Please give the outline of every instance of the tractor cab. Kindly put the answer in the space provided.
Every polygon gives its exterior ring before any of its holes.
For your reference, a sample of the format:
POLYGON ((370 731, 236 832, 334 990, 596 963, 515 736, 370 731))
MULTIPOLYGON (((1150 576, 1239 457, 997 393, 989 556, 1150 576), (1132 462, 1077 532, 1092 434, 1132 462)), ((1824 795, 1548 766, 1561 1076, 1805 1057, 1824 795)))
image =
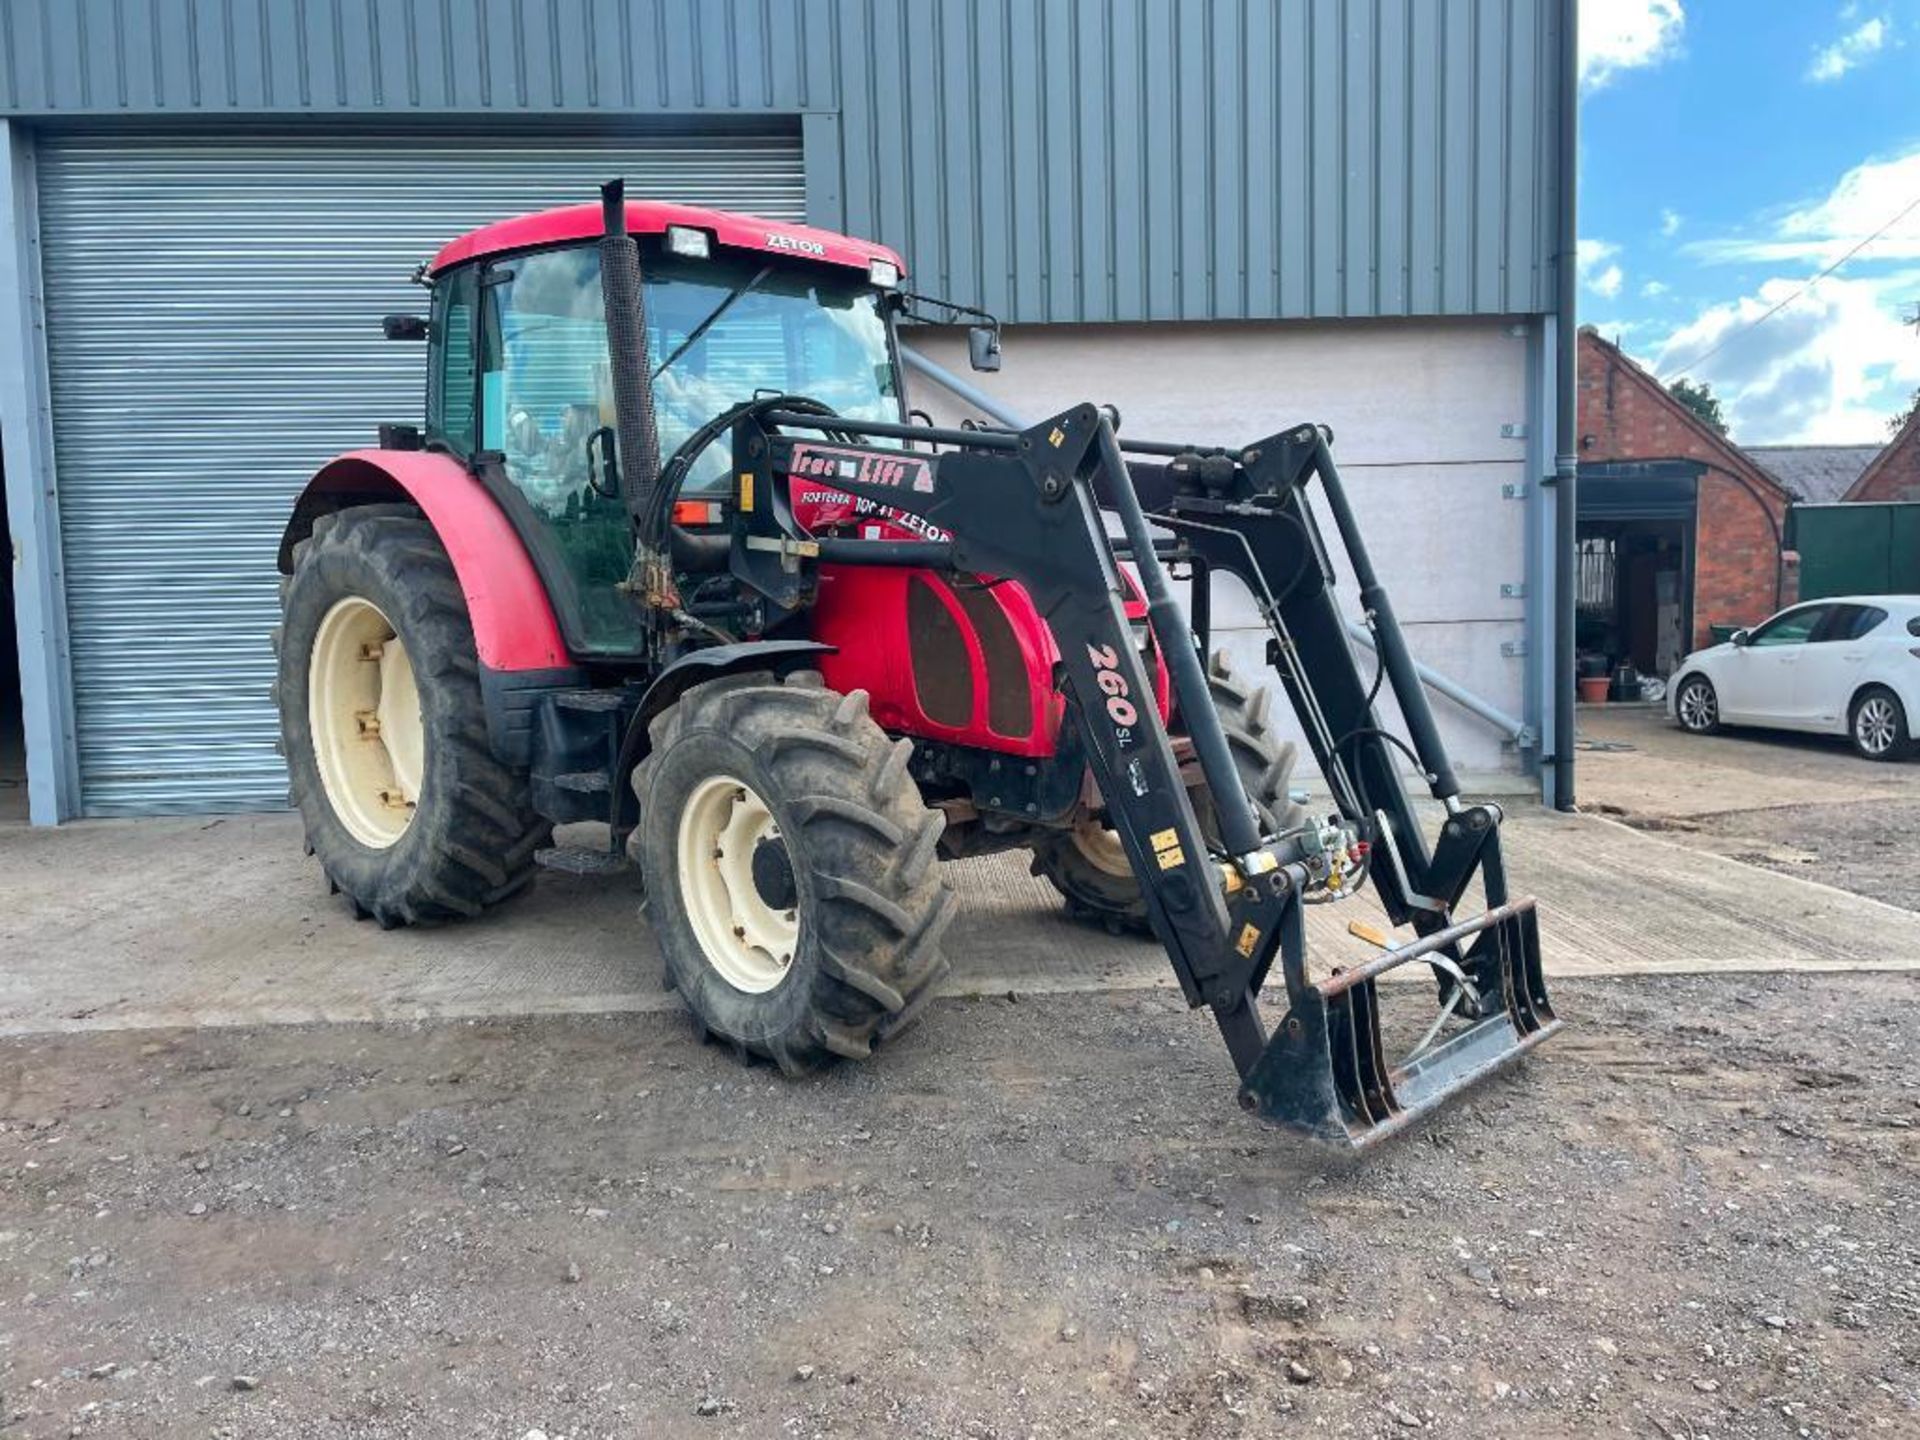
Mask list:
MULTIPOLYGON (((615 407, 601 279, 599 206, 578 206, 491 225, 452 242, 425 268, 432 290, 425 445, 468 461, 515 521, 583 654, 629 655, 641 644, 639 613, 621 589, 634 561, 631 523, 615 477, 615 407)), ((902 272, 894 252, 801 227, 675 205, 633 202, 626 207, 628 226, 641 245, 646 336, 661 460, 668 460, 706 421, 757 395, 802 394, 853 420, 897 422, 905 418, 888 299, 902 272)), ((689 510, 732 494, 726 447, 710 445, 697 456, 678 493, 689 510)))

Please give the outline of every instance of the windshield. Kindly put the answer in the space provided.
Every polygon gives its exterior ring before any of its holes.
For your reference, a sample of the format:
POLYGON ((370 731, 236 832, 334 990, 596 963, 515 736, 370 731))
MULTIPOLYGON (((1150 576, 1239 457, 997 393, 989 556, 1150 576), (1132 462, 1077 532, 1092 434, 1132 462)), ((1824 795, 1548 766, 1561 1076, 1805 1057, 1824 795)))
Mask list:
MULTIPOLYGON (((631 607, 614 588, 627 578, 632 542, 623 502, 594 487, 592 457, 609 446, 615 421, 597 247, 586 245, 525 255, 490 266, 482 290, 482 448, 502 454, 507 477, 542 521, 574 591, 572 608, 588 648, 624 651, 636 637, 631 607)), ((654 254, 644 262, 648 341, 662 463, 707 420, 758 393, 807 395, 854 419, 900 419, 881 295, 860 275, 819 266, 724 255, 709 261, 654 254)), ((705 452, 681 488, 684 495, 724 491, 730 483, 730 446, 723 436, 705 452)), ((450 373, 469 354, 449 336, 442 355, 450 373)))
MULTIPOLYGON (((707 419, 760 393, 804 394, 851 418, 884 421, 900 419, 886 329, 875 293, 862 278, 799 268, 770 268, 751 260, 688 261, 666 256, 647 265, 648 348, 656 369, 654 389, 662 462, 707 419)), ((682 491, 725 483, 731 465, 727 446, 721 441, 697 464, 682 491)))

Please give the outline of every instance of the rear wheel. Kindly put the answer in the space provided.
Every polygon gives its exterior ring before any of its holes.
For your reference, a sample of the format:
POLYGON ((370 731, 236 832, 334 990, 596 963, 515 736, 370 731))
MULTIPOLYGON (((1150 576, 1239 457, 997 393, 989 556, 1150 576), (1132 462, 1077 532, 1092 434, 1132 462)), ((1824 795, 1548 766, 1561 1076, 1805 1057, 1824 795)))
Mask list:
POLYGON ((935 859, 944 819, 926 807, 907 768, 912 742, 890 739, 868 716, 865 692, 840 695, 809 674, 784 684, 767 674, 723 679, 693 688, 652 724, 652 750, 633 778, 641 818, 629 844, 642 870, 670 977, 706 1031, 744 1055, 769 1058, 788 1071, 808 1070, 837 1058, 861 1058, 911 1021, 947 967, 939 944, 955 905, 935 859))
POLYGON ((409 506, 363 506, 320 517, 310 538, 295 547, 293 573, 285 586, 275 689, 293 803, 302 814, 309 848, 358 913, 390 926, 470 916, 526 887, 534 874, 534 851, 549 840, 550 827, 532 812, 526 778, 498 762, 488 743, 473 635, 459 583, 430 525, 409 506))
POLYGON ((1849 735, 1856 753, 1867 759, 1877 761, 1895 761, 1907 758, 1914 749, 1904 708, 1894 692, 1882 686, 1874 686, 1863 691, 1855 700, 1850 712, 1849 735))
POLYGON ((1682 728, 1691 733, 1701 735, 1712 734, 1720 728, 1720 716, 1717 693, 1709 680, 1704 676, 1696 674, 1688 677, 1682 682, 1675 696, 1675 713, 1682 728))
MULTIPOLYGON (((1115 931, 1148 929, 1147 906, 1118 837, 1098 815, 1083 815, 1070 830, 1045 832, 1034 841, 1034 872, 1047 878, 1066 900, 1069 914, 1115 931)), ((1255 806, 1262 832, 1271 835, 1304 823, 1305 813, 1290 797, 1290 784, 1297 756, 1295 745, 1278 740, 1269 723, 1270 692, 1247 685, 1232 669, 1224 653, 1215 652, 1208 666, 1209 689, 1243 785, 1255 806)), ((1202 783, 1191 796, 1202 831, 1215 844, 1219 837, 1211 799, 1202 783)))

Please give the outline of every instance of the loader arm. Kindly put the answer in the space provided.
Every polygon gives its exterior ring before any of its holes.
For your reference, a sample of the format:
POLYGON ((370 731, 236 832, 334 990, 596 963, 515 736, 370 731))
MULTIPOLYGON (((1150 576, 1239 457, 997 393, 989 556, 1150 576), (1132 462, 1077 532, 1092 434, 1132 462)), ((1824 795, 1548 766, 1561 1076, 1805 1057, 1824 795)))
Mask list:
POLYGON ((1241 1103, 1262 1118, 1322 1140, 1362 1146, 1392 1133, 1476 1079, 1511 1062, 1557 1028, 1541 982, 1532 900, 1507 901, 1494 807, 1463 805, 1396 621, 1367 558, 1321 431, 1303 426, 1237 453, 1127 443, 1166 464, 1130 467, 1106 417, 1083 405, 1025 431, 932 431, 768 407, 743 416, 733 431, 735 470, 742 480, 733 547, 735 572, 778 604, 800 605, 806 561, 942 566, 1021 582, 1052 629, 1063 659, 1057 679, 1105 805, 1189 1005, 1211 1007, 1242 1079, 1241 1103), (1269 653, 1348 824, 1372 843, 1368 870, 1394 923, 1411 923, 1419 939, 1317 983, 1307 972, 1302 904, 1309 890, 1338 893, 1346 879, 1347 832, 1262 835, 1212 706, 1191 629, 1171 592, 1161 554, 1243 577, 1275 633, 1269 653), (1395 742, 1379 724, 1334 604, 1331 568, 1302 489, 1318 477, 1332 509, 1421 769, 1449 814, 1431 855, 1394 763, 1395 742), (1216 853, 1202 832, 1123 611, 1122 557, 1137 566, 1182 720, 1216 808, 1222 845, 1216 853), (802 540, 786 506, 789 479, 809 480, 926 520, 951 541, 802 540), (1374 982, 1391 968, 1425 962, 1440 977, 1441 1017, 1407 1061, 1387 1060, 1374 982), (1257 999, 1276 959, 1286 983, 1288 1013, 1270 1038, 1257 999), (1482 875, 1489 909, 1463 922, 1451 914, 1475 873, 1482 875), (874 439, 931 441, 951 447, 937 454, 868 445, 874 439), (1109 541, 1101 509, 1119 516, 1126 541, 1109 541), (1172 547, 1153 537, 1148 516, 1178 536, 1172 547), (1435 1042, 1450 1015, 1464 1028, 1435 1042))

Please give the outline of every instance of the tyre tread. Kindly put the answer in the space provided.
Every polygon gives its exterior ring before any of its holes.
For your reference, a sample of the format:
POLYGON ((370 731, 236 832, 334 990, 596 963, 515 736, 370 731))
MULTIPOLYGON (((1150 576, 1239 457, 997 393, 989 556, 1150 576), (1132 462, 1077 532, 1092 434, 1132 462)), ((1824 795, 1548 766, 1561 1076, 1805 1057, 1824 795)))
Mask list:
MULTIPOLYGON (((317 517, 310 536, 293 547, 293 573, 282 588, 283 618, 305 602, 303 577, 336 550, 352 550, 400 599, 398 620, 407 627, 409 652, 419 684, 436 686, 443 704, 432 726, 433 743, 450 748, 446 772, 455 778, 444 794, 447 814, 432 827, 426 852, 403 864, 398 858, 368 884, 356 886, 341 863, 324 863, 330 883, 346 894, 355 912, 388 927, 470 918, 527 888, 535 874, 535 852, 551 841, 551 825, 533 812, 527 776, 502 764, 489 746, 474 635, 458 578, 430 523, 410 504, 356 506, 317 517)), ((331 842, 320 817, 331 809, 318 777, 293 766, 292 802, 305 815, 308 844, 317 848, 331 842)), ((281 712, 282 744, 290 755, 311 744, 305 716, 281 712)), ((282 655, 275 699, 291 692, 286 668, 307 658, 282 655)), ((312 603, 329 603, 338 596, 326 593, 312 603)))
MULTIPOLYGON (((879 1042, 900 1032, 923 1008, 947 967, 939 946, 954 909, 955 899, 934 859, 945 818, 925 805, 908 769, 912 742, 893 740, 870 718, 867 692, 827 690, 817 673, 802 671, 782 681, 768 674, 728 677, 691 688, 652 724, 652 749, 632 779, 644 815, 659 758, 694 732, 719 732, 749 747, 772 779, 780 804, 809 841, 793 851, 794 864, 808 866, 817 908, 817 969, 808 1003, 795 1025, 763 1039, 739 1040, 719 1014, 699 1016, 708 1030, 790 1071, 813 1069, 836 1060, 867 1058, 879 1042)), ((697 1007, 701 990, 682 975, 679 990, 697 1007)), ((642 867, 652 873, 671 857, 647 853, 642 867)), ((705 964, 691 955, 681 965, 705 964)))

